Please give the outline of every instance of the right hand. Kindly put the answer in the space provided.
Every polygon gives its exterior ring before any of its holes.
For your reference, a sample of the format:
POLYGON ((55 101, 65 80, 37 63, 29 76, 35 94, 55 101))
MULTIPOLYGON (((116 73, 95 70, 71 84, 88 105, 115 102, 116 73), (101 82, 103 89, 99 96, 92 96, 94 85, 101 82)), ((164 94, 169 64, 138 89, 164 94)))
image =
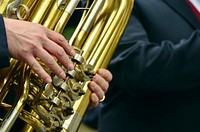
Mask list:
POLYGON ((105 94, 108 88, 109 88, 109 84, 113 77, 111 72, 109 70, 101 68, 102 69, 98 69, 95 75, 88 84, 88 88, 90 89, 92 93, 91 92, 90 100, 89 109, 92 108, 93 108, 97 107, 99 103, 100 103, 103 98, 105 98, 105 94))
POLYGON ((55 56, 60 63, 67 69, 69 70, 73 70, 74 69, 74 65, 73 64, 70 60, 68 55, 73 56, 75 55, 75 51, 73 49, 68 43, 66 39, 60 34, 48 29, 42 25, 29 22, 25 21, 16 20, 12 19, 4 18, 4 20, 6 31, 8 47, 10 57, 20 60, 28 64, 39 76, 44 82, 48 83, 52 82, 52 80, 50 76, 42 67, 36 59, 37 58, 38 58, 53 72, 58 76, 65 79, 66 75, 65 73, 62 69, 57 63, 53 56, 55 56))

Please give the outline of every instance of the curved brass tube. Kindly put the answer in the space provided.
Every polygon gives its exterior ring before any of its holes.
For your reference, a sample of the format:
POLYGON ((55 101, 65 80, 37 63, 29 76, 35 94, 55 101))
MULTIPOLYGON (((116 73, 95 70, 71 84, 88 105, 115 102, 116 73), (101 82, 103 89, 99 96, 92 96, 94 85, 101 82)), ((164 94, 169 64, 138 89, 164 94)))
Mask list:
MULTIPOLYGON (((68 76, 64 79, 61 79, 56 76, 42 63, 38 60, 45 70, 51 75, 53 82, 49 84, 45 84, 27 65, 19 61, 12 59, 10 60, 11 66, 8 68, 0 70, 0 81, 0 108, 6 110, 7 113, 0 125, 0 131, 9 131, 12 127, 18 117, 26 122, 22 131, 26 131, 30 132, 35 130, 38 131, 67 131, 72 132, 77 130, 83 116, 86 111, 89 104, 91 91, 88 89, 87 85, 91 78, 99 68, 106 68, 115 51, 115 50, 129 19, 132 9, 132 0, 92 0, 94 1, 88 0, 88 4, 92 3, 88 10, 84 12, 80 22, 70 40, 69 41, 70 45, 74 47, 76 53, 75 57, 71 59, 75 66, 75 70, 69 71, 63 68, 68 76), (16 100, 12 105, 4 102, 4 100, 12 89, 16 94, 16 100)), ((10 18, 26 20, 35 23, 39 23, 46 27, 59 33, 61 33, 75 10, 80 0, 3 0, 0 4, 0 13, 10 18)))

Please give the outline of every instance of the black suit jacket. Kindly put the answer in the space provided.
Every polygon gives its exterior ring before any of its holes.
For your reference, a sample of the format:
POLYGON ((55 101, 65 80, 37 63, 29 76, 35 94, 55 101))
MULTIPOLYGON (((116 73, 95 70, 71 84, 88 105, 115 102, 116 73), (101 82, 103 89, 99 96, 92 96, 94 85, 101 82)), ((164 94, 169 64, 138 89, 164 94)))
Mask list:
POLYGON ((109 68, 113 74, 113 80, 107 93, 104 106, 100 113, 99 130, 101 132, 200 132, 200 24, 190 8, 184 0, 135 0, 134 9, 130 21, 114 57, 110 64, 109 68))
POLYGON ((9 56, 7 42, 6 34, 3 18, 1 14, 0 15, 0 68, 6 67, 9 66, 9 56))

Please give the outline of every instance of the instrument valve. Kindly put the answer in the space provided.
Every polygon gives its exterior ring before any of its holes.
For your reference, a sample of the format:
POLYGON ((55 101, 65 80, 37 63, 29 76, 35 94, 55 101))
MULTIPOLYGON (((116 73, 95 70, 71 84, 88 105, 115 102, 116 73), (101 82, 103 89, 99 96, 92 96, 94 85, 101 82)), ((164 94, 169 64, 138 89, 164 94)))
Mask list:
POLYGON ((67 107, 63 112, 64 116, 72 115, 74 112, 73 108, 71 107, 67 107))
POLYGON ((67 91, 69 87, 66 82, 63 82, 60 86, 60 88, 66 92, 67 92, 67 91))
POLYGON ((51 102, 57 106, 59 105, 61 101, 58 97, 54 97, 51 102))
POLYGON ((79 65, 80 65, 85 61, 84 57, 83 57, 79 54, 75 54, 75 55, 72 59, 72 61, 78 64, 79 65))
POLYGON ((59 76, 54 76, 53 79, 53 84, 56 86, 58 86, 62 84, 64 80, 58 77, 59 76))

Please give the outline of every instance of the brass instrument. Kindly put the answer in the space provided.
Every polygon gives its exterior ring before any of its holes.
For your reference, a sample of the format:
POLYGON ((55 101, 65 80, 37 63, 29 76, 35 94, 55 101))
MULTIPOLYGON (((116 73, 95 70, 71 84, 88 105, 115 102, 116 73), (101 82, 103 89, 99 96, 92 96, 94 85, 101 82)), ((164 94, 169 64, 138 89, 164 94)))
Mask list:
MULTIPOLYGON (((73 46, 77 53, 74 58, 71 58, 75 66, 75 70, 69 71, 63 68, 68 76, 63 80, 59 78, 48 69, 41 63, 51 76, 54 81, 50 84, 46 84, 30 69, 28 65, 14 59, 10 59, 11 67, 0 70, 0 108, 8 112, 1 121, 0 126, 0 131, 9 131, 12 127, 18 117, 26 123, 22 131, 28 132, 36 130, 37 131, 60 131, 65 132, 67 131, 72 132, 77 130, 84 114, 88 106, 90 98, 90 91, 87 87, 87 83, 99 68, 106 68, 115 50, 128 21, 132 8, 132 0, 96 0, 92 1, 88 0, 86 5, 91 5, 85 12, 80 22, 68 43, 73 46), (16 93, 15 100, 12 104, 5 102, 6 97, 10 91, 14 91, 16 93)), ((48 28, 60 33, 62 32, 77 6, 80 0, 0 0, 0 12, 5 17, 23 20, 41 24, 48 28)))

